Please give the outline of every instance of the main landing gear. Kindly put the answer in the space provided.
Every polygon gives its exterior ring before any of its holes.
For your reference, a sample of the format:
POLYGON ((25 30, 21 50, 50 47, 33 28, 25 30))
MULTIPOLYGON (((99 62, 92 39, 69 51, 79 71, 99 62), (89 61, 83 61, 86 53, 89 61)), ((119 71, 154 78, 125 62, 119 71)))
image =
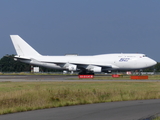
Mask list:
POLYGON ((94 75, 94 72, 89 72, 83 71, 78 74, 80 75, 94 75))

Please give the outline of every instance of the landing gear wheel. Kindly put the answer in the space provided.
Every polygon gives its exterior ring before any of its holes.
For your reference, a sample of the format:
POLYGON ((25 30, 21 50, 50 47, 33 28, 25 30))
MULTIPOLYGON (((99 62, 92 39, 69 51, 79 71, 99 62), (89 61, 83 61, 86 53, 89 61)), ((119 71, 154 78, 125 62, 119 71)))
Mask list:
POLYGON ((79 75, 95 75, 94 72, 80 72, 79 75))

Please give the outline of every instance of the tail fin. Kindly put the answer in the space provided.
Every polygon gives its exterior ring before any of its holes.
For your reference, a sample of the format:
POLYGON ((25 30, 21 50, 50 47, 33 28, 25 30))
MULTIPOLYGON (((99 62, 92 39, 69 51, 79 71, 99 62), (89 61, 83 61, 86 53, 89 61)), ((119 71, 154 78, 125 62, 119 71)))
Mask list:
POLYGON ((42 56, 40 54, 27 43, 19 36, 17 35, 10 35, 12 41, 17 54, 17 55, 22 56, 42 56))

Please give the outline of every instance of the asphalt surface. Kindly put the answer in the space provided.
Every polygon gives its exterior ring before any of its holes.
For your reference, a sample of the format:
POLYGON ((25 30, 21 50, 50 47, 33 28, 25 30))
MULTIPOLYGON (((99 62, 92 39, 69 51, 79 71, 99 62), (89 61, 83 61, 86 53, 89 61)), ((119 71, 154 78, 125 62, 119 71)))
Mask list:
MULTIPOLYGON (((144 100, 130 101, 116 102, 104 103, 94 104, 82 105, 63 107, 55 108, 39 110, 24 112, 9 114, 4 115, 0 115, 0 120, 151 120, 151 118, 160 114, 160 99, 156 99, 158 100, 144 100)), ((141 82, 159 82, 159 80, 95 80, 91 79, 87 80, 69 80, 72 78, 77 78, 77 76, 0 76, 0 82, 7 81, 17 82, 26 81, 24 82, 30 81, 34 82, 45 81, 65 81, 69 82, 84 81, 121 81, 134 82, 132 81, 141 82)))
POLYGON ((106 80, 90 79, 76 79, 79 77, 75 75, 76 76, 68 75, 20 75, 22 76, 18 75, 19 76, 13 75, 2 75, 4 76, 0 76, 0 82, 6 81, 17 82, 34 82, 45 81, 43 82, 49 81, 56 82, 54 81, 59 82, 57 81, 62 82, 60 81, 67 82, 89 82, 87 81, 93 82, 91 81, 96 82, 96 81, 98 82, 105 81, 108 82, 106 81, 118 82, 116 81, 121 82, 160 82, 160 80, 122 80, 124 79, 120 80, 119 79, 117 80, 106 80))
POLYGON ((0 120, 151 120, 148 118, 151 118, 159 114, 160 112, 160 101, 159 99, 157 100, 147 100, 129 101, 119 102, 103 103, 95 104, 83 105, 64 107, 54 108, 48 109, 38 110, 26 112, 16 113, 12 114, 2 115, 0 116, 0 120))

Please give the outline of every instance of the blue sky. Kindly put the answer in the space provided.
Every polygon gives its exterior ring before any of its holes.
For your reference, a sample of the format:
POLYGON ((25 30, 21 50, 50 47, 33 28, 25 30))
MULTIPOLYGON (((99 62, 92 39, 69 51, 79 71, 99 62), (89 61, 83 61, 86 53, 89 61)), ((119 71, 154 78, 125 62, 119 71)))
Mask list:
POLYGON ((33 47, 40 53, 46 55, 62 55, 75 53, 81 55, 91 55, 111 53, 144 53, 148 56, 156 60, 156 61, 160 61, 159 49, 160 39, 160 0, 93 0, 0 0, 0 39, 1 43, 0 52, 0 58, 7 54, 16 54, 16 53, 10 39, 9 35, 14 34, 18 34, 33 47))

